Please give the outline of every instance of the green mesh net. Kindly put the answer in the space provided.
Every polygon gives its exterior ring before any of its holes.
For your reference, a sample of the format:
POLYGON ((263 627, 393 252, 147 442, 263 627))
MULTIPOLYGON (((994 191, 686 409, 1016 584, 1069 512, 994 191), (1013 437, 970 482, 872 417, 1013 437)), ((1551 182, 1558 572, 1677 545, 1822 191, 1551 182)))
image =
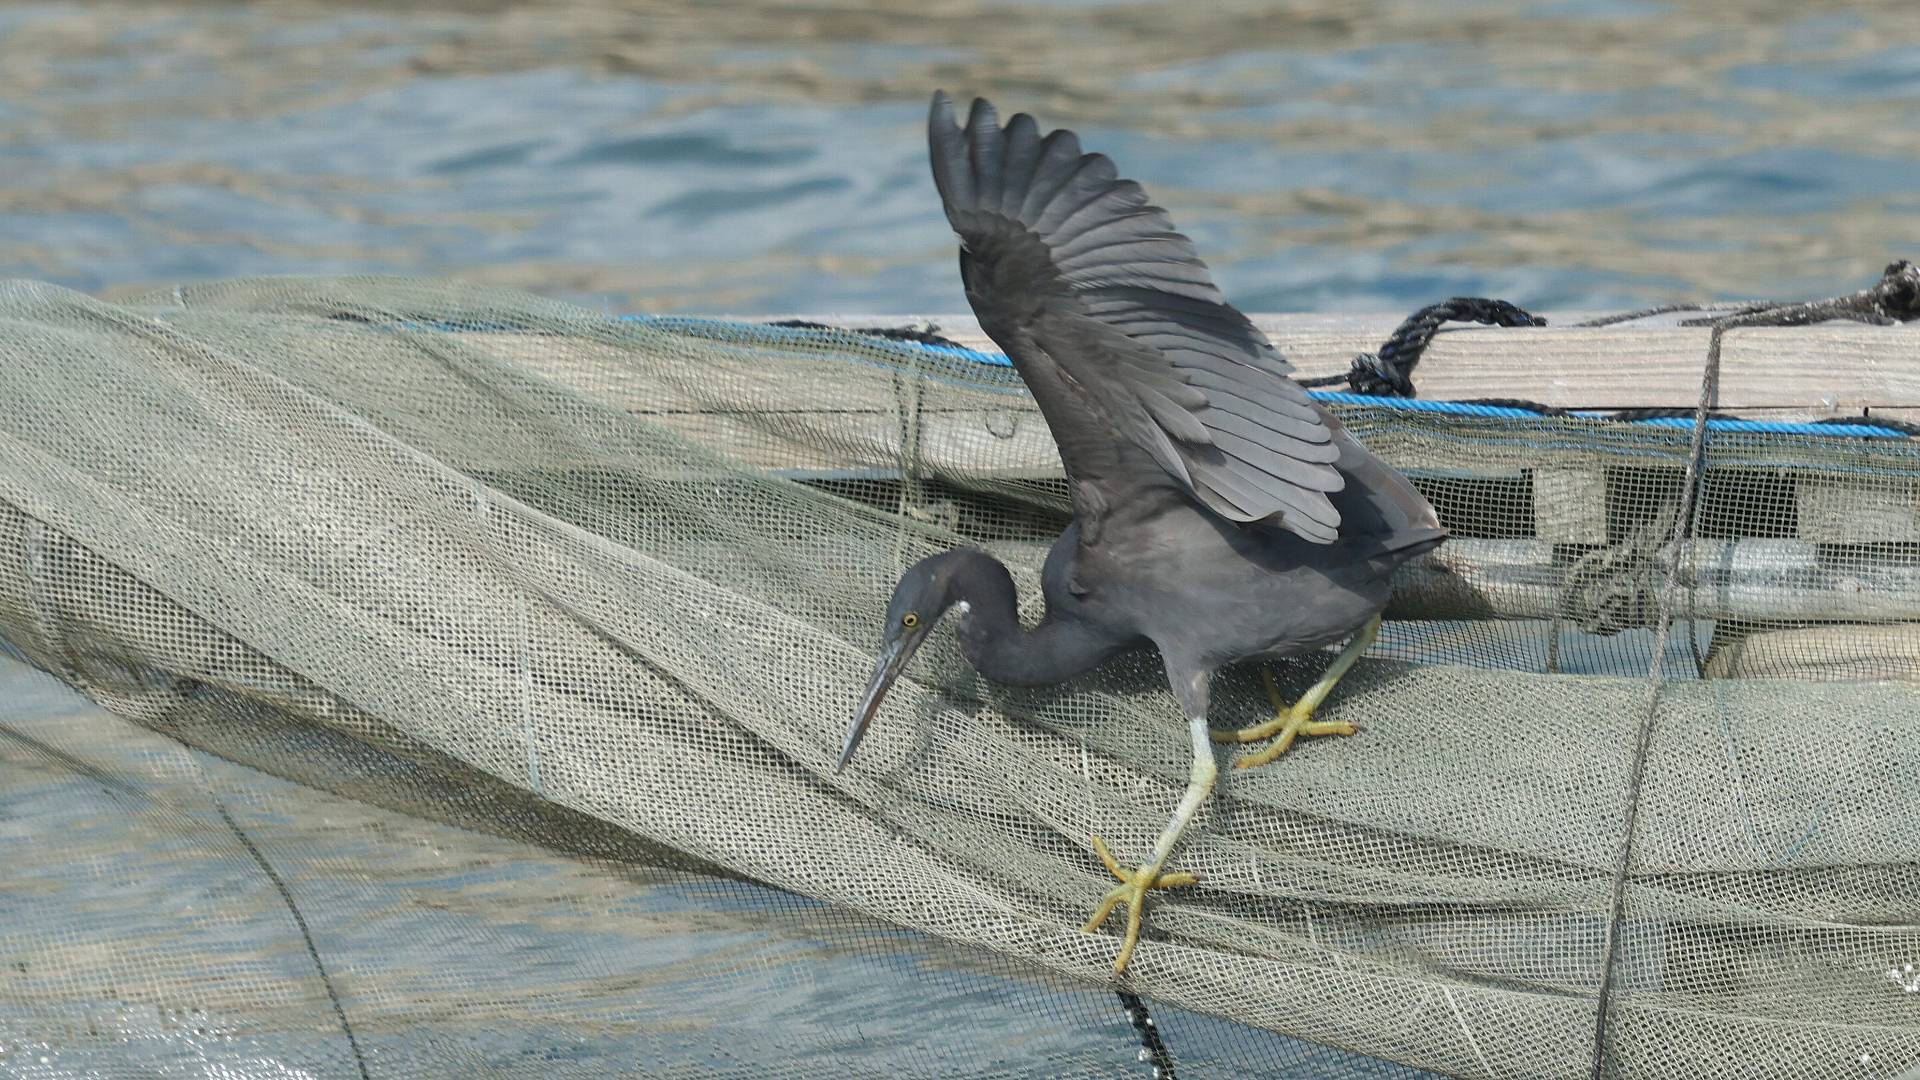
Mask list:
MULTIPOLYGON (((1126 859, 1150 846, 1187 777, 1185 728, 1152 656, 1127 657, 1068 687, 1015 691, 983 682, 940 636, 893 693, 853 767, 832 767, 897 573, 919 557, 966 541, 1005 559, 1034 618, 1039 564, 1068 511, 1052 441, 1012 371, 963 352, 838 332, 608 316, 514 292, 411 279, 279 280, 200 285, 109 304, 45 285, 0 288, 0 638, 110 712, 73 711, 44 686, 0 719, 0 1067, 75 1075, 796 1075, 1146 1076, 1133 1032, 1108 989, 1116 939, 1077 930, 1108 882, 1086 843, 1098 831, 1126 859)), ((1152 1001, 1184 1074, 1578 1076, 1772 1077, 1897 1076, 1920 1063, 1920 533, 1920 452, 1911 440, 1721 426, 1707 431, 1692 510, 1682 497, 1694 431, 1668 426, 1347 403, 1342 419, 1430 494, 1456 539, 1403 572, 1380 640, 1326 707, 1364 732, 1225 779, 1175 858, 1204 883, 1155 898, 1128 985, 1152 1001)), ((1215 723, 1267 713, 1257 668, 1216 683, 1215 723)), ((1325 658, 1279 664, 1282 686, 1304 687, 1325 658)))

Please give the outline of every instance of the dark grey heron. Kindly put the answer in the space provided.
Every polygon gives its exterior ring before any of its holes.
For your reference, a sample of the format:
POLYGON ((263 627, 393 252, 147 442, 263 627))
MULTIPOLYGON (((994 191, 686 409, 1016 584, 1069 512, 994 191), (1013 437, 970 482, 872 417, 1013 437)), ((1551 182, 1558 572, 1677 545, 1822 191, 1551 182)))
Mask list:
POLYGON ((968 299, 984 330, 1002 347, 1031 390, 1059 446, 1075 515, 1043 565, 1044 619, 1023 629, 1009 570, 986 552, 962 548, 931 556, 905 571, 888 606, 882 653, 848 733, 840 764, 849 761, 888 689, 942 617, 953 613, 961 651, 984 677, 1007 685, 1032 686, 1069 681, 1123 649, 1157 646, 1174 694, 1189 721, 1193 761, 1185 794, 1147 859, 1129 872, 1096 836, 1090 846, 1120 883, 1107 893, 1083 929, 1092 933, 1124 902, 1129 916, 1114 970, 1123 972, 1136 946, 1146 891, 1195 883, 1195 875, 1163 871, 1182 832, 1216 780, 1212 741, 1272 742, 1239 766, 1269 763, 1301 736, 1352 735, 1352 723, 1314 720, 1314 711, 1374 638, 1396 566, 1446 539, 1433 509, 1405 478, 1370 453, 1288 376, 1291 367, 1256 327, 1221 296, 1190 241, 1102 154, 1084 154, 1073 131, 1040 132, 1032 117, 1016 114, 1003 129, 987 101, 976 100, 963 131, 944 92, 935 94, 928 125, 932 170, 949 222, 960 238, 960 269, 968 299), (1265 676, 1277 712, 1273 720, 1227 733, 1211 733, 1207 721, 1211 675, 1227 663, 1318 650, 1351 637, 1351 642, 1316 684, 1289 707, 1265 676))

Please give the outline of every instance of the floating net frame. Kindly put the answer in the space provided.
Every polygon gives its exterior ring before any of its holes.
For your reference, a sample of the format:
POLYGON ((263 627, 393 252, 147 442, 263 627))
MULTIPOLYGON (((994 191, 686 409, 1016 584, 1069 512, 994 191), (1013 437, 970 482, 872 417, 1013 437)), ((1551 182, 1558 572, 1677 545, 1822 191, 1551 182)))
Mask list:
MULTIPOLYGON (((355 279, 227 282, 109 305, 41 285, 9 288, 0 630, 20 652, 133 721, 200 749, 351 798, 599 859, 737 876, 828 901, 815 918, 857 945, 899 925, 1050 987, 1102 987, 1114 942, 1076 933, 1101 877, 1083 842, 1094 826, 1123 845, 1150 840, 1184 775, 1184 739, 1149 662, 1121 662, 1073 689, 1011 692, 980 683, 948 647, 931 649, 847 775, 831 774, 847 699, 865 673, 876 613, 902 564, 962 539, 989 547, 1013 565, 1026 604, 1064 498, 1043 428, 1006 370, 950 351, 841 333, 615 319, 505 291, 434 282, 355 279)), ((1589 1068, 1607 940, 1615 942, 1606 1067, 1614 1075, 1827 1075, 1839 1063, 1906 1067, 1920 1052, 1898 961, 1914 954, 1915 740, 1903 731, 1914 654, 1898 540, 1839 544, 1806 537, 1805 505, 1898 506, 1918 472, 1908 440, 1855 434, 1616 424, 1584 417, 1509 417, 1372 401, 1336 403, 1368 445, 1420 478, 1460 536, 1403 581, 1383 643, 1332 706, 1366 725, 1366 736, 1230 779, 1181 857, 1209 887, 1157 903, 1131 986, 1154 1001, 1236 1021, 1210 1034, 1238 1065, 1314 1053, 1254 1028, 1455 1075, 1570 1075, 1589 1068), (1727 677, 1705 678, 1691 648, 1653 648, 1674 615, 1705 613, 1727 677), (1614 870, 1637 805, 1633 867, 1618 891, 1614 870), (1739 608, 1786 591, 1825 608, 1739 608)), ((325 964, 356 1060, 516 1061, 467 1007, 502 988, 368 991, 325 964), (431 1053, 393 1034, 452 1010, 431 1053)), ((192 948, 164 940, 94 949, 98 968, 180 974, 133 985, 143 1003, 189 998, 228 975, 192 948)), ((1111 1066, 1111 1045, 988 1054, 980 1071, 1040 1075, 1111 1066)), ((71 933, 27 941, 68 970, 25 996, 69 1020, 89 968, 61 944, 71 933)), ((264 984, 226 1006, 275 1033, 281 989, 264 984)), ((1247 670, 1223 687, 1220 714, 1261 708, 1247 670)), ((352 936, 302 925, 314 965, 352 936)))

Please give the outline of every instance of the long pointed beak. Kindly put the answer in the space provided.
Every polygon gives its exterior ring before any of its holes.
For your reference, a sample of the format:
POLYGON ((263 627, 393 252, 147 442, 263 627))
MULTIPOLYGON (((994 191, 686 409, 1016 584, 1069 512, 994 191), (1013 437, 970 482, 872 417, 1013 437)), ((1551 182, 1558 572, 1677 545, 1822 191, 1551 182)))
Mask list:
POLYGON ((845 768, 864 736, 886 693, 917 650, 926 635, 920 634, 901 638, 887 645, 878 658, 864 697, 849 727, 836 772, 845 768))

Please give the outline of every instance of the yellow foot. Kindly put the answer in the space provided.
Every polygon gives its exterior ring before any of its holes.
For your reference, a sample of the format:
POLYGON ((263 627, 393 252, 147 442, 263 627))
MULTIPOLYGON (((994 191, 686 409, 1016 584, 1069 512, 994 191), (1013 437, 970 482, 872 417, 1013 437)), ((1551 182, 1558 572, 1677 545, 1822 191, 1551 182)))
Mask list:
POLYGON ((1313 721, 1313 705, 1305 698, 1290 706, 1283 701, 1269 671, 1262 669, 1262 679, 1268 696, 1276 711, 1275 718, 1264 723, 1226 732, 1212 732, 1211 737, 1215 742, 1242 743, 1273 739, 1267 747, 1237 760, 1234 767, 1243 769, 1256 767, 1270 763, 1290 748, 1297 737, 1330 735, 1349 736, 1356 734, 1357 728, 1348 721, 1313 721))
POLYGON ((1153 889, 1163 889, 1194 885, 1200 880, 1196 874, 1184 872, 1160 873, 1146 867, 1141 867, 1130 873, 1123 869, 1100 838, 1096 836, 1091 839, 1095 852, 1106 867, 1121 883, 1106 893, 1093 915, 1082 928, 1082 933, 1091 933, 1098 929, 1121 903, 1127 904, 1127 925, 1122 948, 1115 961, 1114 968, 1116 974, 1124 973, 1138 940, 1146 891, 1153 889))

